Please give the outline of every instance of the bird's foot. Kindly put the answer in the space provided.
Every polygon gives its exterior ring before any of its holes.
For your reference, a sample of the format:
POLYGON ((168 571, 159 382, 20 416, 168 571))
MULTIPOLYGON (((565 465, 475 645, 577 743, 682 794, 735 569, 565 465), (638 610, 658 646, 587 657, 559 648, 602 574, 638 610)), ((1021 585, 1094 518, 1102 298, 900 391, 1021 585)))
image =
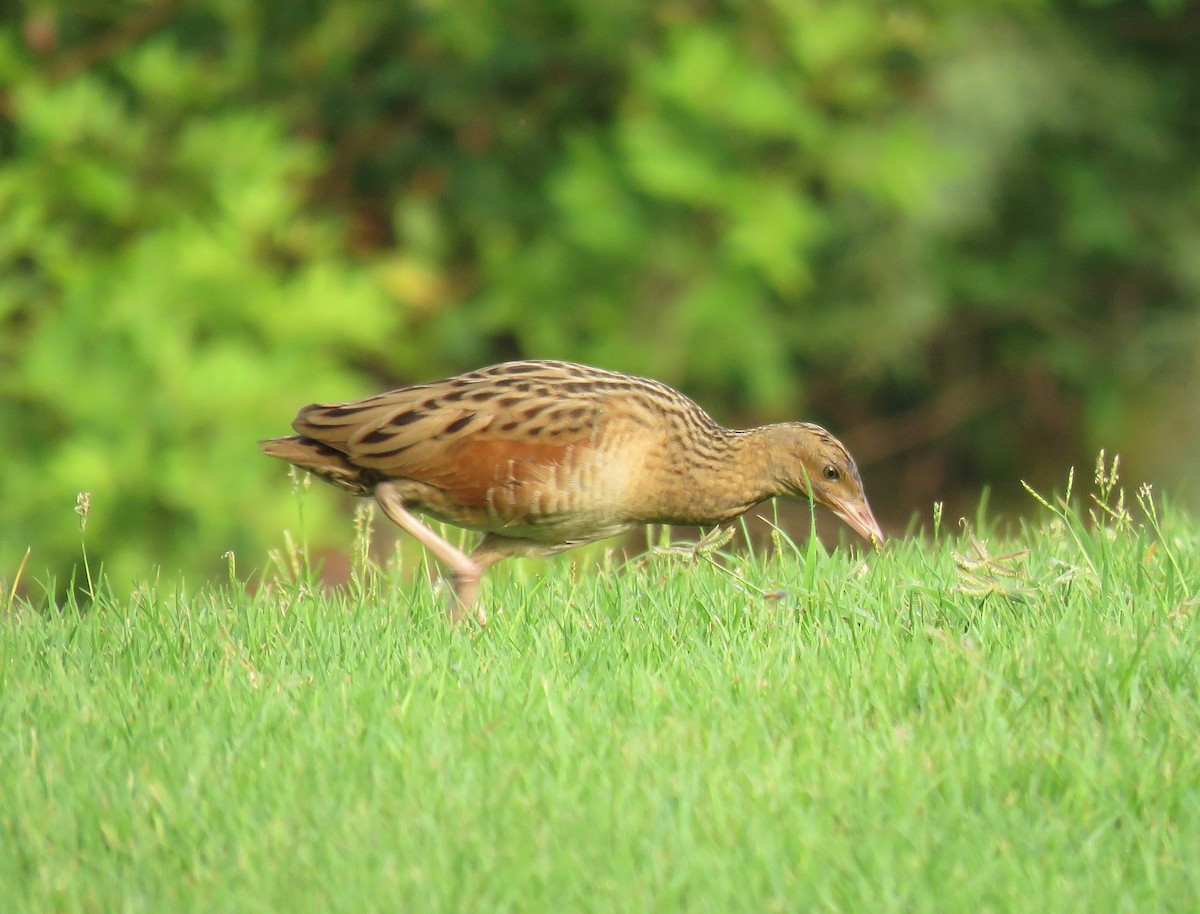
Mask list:
POLYGON ((679 557, 687 561, 693 562, 702 559, 712 560, 711 556, 730 542, 736 532, 732 527, 718 527, 703 535, 699 541, 678 543, 665 546, 652 546, 647 554, 636 561, 635 567, 643 565, 650 556, 666 556, 679 557))
POLYGON ((457 572, 452 577, 453 591, 450 597, 448 612, 451 621, 456 623, 472 616, 480 626, 485 626, 489 620, 486 610, 478 601, 478 595, 481 570, 457 572))

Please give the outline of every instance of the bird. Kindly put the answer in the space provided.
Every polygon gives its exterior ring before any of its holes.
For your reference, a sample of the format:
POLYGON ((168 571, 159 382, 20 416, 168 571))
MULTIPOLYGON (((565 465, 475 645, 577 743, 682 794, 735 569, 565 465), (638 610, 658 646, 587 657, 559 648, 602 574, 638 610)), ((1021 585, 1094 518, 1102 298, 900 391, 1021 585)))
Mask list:
POLYGON ((294 435, 260 440, 261 452, 307 471, 353 495, 373 498, 385 515, 449 568, 454 588, 448 614, 453 621, 472 613, 481 624, 488 618, 477 602, 484 569, 506 557, 552 554, 650 524, 717 526, 776 496, 808 497, 829 509, 865 539, 878 546, 886 539, 868 504, 858 468, 845 446, 823 427, 807 422, 785 422, 744 429, 725 428, 689 397, 663 382, 555 359, 504 362, 437 381, 406 387, 348 402, 310 404, 300 409, 292 424, 294 435), (422 516, 484 534, 468 555, 421 521, 422 516))

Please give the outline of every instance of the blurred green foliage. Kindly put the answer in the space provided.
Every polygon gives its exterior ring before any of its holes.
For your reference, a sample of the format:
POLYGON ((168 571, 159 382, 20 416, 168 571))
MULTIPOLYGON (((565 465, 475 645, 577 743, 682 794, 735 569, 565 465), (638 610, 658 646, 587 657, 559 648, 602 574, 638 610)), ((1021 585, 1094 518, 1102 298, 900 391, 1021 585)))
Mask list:
MULTIPOLYGON (((208 573, 230 548, 256 562, 294 514, 280 467, 256 456, 254 439, 283 432, 296 406, 429 378, 512 356, 565 357, 652 375, 685 388, 729 422, 809 416, 840 430, 892 489, 872 493, 882 513, 902 517, 958 485, 1062 470, 1105 444, 1152 471, 1187 473, 1200 415, 1200 156, 1196 155, 1198 6, 1181 2, 819 2, 815 0, 543 2, 316 0, 279 3, 51 1, 0 7, 0 578, 33 546, 31 568, 64 571, 79 553, 71 507, 78 489, 94 492, 88 543, 117 575, 145 575, 150 563, 208 573)), ((320 529, 337 500, 311 502, 310 532, 320 529)))

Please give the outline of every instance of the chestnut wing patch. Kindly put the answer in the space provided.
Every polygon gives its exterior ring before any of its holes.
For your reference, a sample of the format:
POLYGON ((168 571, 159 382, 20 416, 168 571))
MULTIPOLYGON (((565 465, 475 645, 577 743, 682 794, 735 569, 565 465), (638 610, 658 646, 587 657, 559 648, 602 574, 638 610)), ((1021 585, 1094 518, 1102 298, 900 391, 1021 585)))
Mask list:
POLYGON ((562 471, 569 473, 580 452, 580 442, 558 444, 500 439, 477 438, 460 441, 444 458, 407 466, 404 475, 435 486, 445 491, 454 502, 465 507, 488 509, 501 518, 509 521, 526 518, 537 513, 539 506, 548 503, 562 471))
POLYGON ((350 463, 387 477, 413 479, 441 488, 454 503, 489 510, 508 519, 532 514, 554 497, 554 492, 599 433, 604 406, 593 399, 541 395, 511 396, 506 390, 454 391, 452 396, 439 396, 437 391, 412 388, 349 404, 315 405, 302 409, 293 426, 298 433, 344 453, 350 463))

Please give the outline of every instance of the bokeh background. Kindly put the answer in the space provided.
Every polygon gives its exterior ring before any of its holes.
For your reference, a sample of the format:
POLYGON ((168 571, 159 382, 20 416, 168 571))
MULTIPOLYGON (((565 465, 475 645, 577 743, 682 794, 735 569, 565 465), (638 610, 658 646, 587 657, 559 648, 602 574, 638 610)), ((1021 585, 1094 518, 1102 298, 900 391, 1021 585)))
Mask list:
MULTIPOLYGON (((560 357, 653 376, 682 388, 730 425, 803 417, 829 425, 858 455, 877 514, 896 532, 944 500, 948 514, 971 513, 988 486, 992 510, 1014 516, 1033 507, 1019 485, 1060 486, 1072 464, 1089 474, 1099 448, 1121 453, 1125 474, 1195 505, 1200 382, 1200 5, 1173 0, 927 0, 912 3, 798 0, 525 0, 287 0, 64 0, 0 5, 0 576, 8 582, 29 547, 28 582, 67 578, 80 555, 75 493, 92 492, 87 548, 115 579, 223 574, 225 551, 253 569, 297 517, 284 467, 257 455, 255 439, 285 432, 297 406, 439 377, 511 357, 560 357)), ((305 501, 307 536, 315 548, 349 549, 351 499, 315 490, 305 501)))

